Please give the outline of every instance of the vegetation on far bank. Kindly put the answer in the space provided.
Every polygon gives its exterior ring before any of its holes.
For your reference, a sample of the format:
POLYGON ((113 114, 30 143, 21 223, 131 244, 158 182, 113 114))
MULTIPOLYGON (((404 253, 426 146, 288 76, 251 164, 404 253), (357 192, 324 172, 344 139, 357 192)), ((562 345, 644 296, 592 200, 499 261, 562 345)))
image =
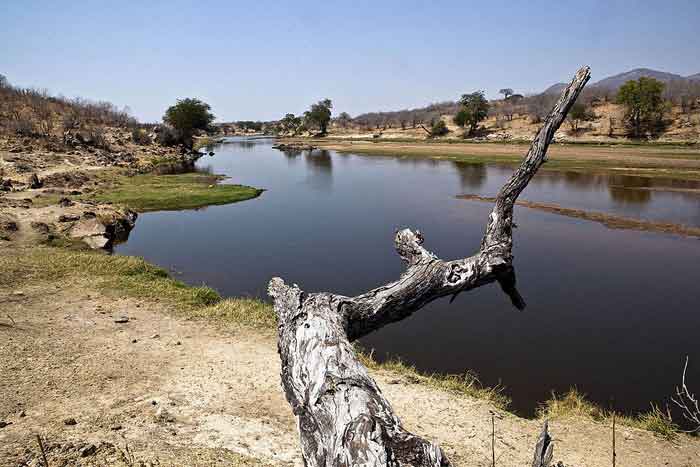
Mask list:
POLYGON ((168 175, 147 174, 132 176, 118 175, 110 182, 100 186, 98 190, 88 196, 92 200, 99 202, 109 202, 125 206, 138 212, 191 209, 199 208, 211 205, 218 205, 227 204, 254 198, 260 195, 265 190, 241 185, 219 184, 223 176, 193 172, 184 174, 168 175))

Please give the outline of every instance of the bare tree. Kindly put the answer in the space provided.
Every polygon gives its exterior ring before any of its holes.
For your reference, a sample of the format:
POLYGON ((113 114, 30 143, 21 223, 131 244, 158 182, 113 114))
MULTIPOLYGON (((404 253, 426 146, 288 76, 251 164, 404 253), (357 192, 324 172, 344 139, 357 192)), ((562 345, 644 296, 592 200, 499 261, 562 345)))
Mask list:
POLYGON ((675 397, 671 397, 672 402, 681 409, 683 416, 690 424, 694 425, 694 428, 687 431, 693 433, 700 433, 700 407, 698 399, 694 394, 690 392, 686 384, 686 374, 688 363, 688 356, 686 359, 682 375, 682 381, 681 386, 676 388, 676 393, 675 397))
MULTIPOLYGON (((544 162, 548 146, 590 76, 589 67, 579 70, 547 117, 520 166, 500 191, 488 220, 480 248, 473 256, 449 261, 442 260, 423 247, 423 234, 406 229, 398 232, 395 239, 396 251, 407 264, 407 270, 399 279, 357 296, 349 297, 331 293, 305 293, 296 285, 287 285, 281 278, 273 278, 268 287, 278 319, 278 349, 281 360, 281 379, 286 396, 298 420, 302 454, 306 466, 451 466, 450 462, 440 447, 406 430, 366 369, 357 358, 352 342, 388 324, 402 320, 437 298, 451 296, 497 281, 516 307, 522 309, 525 305, 515 287, 515 273, 512 264, 513 207, 517 198, 544 162)), ((532 464, 539 467, 546 466, 551 459, 551 442, 545 426, 532 464)))

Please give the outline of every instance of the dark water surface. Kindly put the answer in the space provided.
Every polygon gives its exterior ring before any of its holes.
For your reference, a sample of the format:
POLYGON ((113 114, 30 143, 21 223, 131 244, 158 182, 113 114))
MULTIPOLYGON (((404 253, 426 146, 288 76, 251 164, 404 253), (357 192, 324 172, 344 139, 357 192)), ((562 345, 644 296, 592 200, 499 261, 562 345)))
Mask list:
MULTIPOLYGON (((523 313, 515 310, 496 284, 461 295, 450 305, 447 299, 436 301, 406 320, 387 327, 362 340, 366 347, 375 349, 375 357, 397 356, 423 370, 456 373, 474 370, 486 385, 504 384, 516 411, 527 415, 554 390, 562 393, 573 385, 606 407, 613 397, 619 410, 647 410, 651 400, 663 405, 679 381, 684 355, 690 355, 689 381, 700 391, 700 240, 664 234, 608 229, 600 224, 517 207, 514 255, 520 291, 529 305, 523 313)), ((404 269, 392 245, 396 229, 409 226, 424 231, 427 247, 446 260, 472 254, 478 247, 491 204, 458 200, 454 196, 469 192, 493 197, 513 169, 505 167, 442 161, 351 155, 324 151, 285 153, 272 149, 270 140, 232 141, 215 147, 216 156, 201 159, 198 168, 232 176, 229 181, 268 189, 259 199, 194 211, 141 214, 128 242, 116 248, 119 254, 138 255, 173 271, 186 283, 211 285, 225 295, 265 297, 266 282, 278 275, 308 291, 331 291, 352 296, 397 278, 404 269)), ((541 172, 531 183, 520 198, 640 218, 700 226, 700 195, 663 190, 698 185, 635 177, 616 177, 541 172)))

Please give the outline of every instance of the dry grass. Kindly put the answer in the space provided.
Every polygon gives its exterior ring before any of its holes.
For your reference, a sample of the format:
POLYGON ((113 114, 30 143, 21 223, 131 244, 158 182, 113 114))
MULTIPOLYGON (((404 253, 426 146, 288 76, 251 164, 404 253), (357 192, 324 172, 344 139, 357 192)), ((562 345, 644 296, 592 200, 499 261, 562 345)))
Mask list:
MULTIPOLYGON (((586 399, 586 395, 573 388, 563 395, 552 394, 551 398, 541 405, 537 412, 540 417, 549 419, 574 417, 585 418, 608 424, 612 423, 613 412, 602 408, 586 399)), ((649 412, 639 414, 635 416, 631 416, 614 413, 618 424, 652 432, 668 440, 674 439, 679 433, 678 428, 669 415, 660 410, 658 406, 652 404, 649 412)))
POLYGON ((390 359, 384 362, 378 362, 374 359, 372 354, 364 352, 358 348, 356 350, 360 361, 367 367, 374 370, 388 371, 401 377, 411 383, 424 385, 441 390, 488 401, 501 410, 505 410, 511 402, 510 398, 503 393, 504 388, 500 386, 490 388, 483 386, 476 375, 470 372, 461 375, 451 374, 423 374, 413 366, 406 363, 397 358, 390 359))

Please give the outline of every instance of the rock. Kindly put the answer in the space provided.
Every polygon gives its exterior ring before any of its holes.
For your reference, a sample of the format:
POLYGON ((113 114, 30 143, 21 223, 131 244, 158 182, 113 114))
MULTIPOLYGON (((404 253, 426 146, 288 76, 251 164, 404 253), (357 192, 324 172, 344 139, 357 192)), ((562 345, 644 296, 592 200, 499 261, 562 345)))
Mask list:
POLYGON ((3 179, 5 180, 0 179, 0 191, 12 191, 13 185, 11 180, 9 179, 3 179))
POLYGON ((23 410, 22 410, 18 413, 18 417, 21 418, 27 417, 26 416, 26 412, 23 410))
POLYGON ((60 215, 58 219, 59 222, 72 222, 80 220, 80 216, 68 214, 64 214, 66 215, 60 215))
POLYGON ((88 219, 93 219, 97 216, 96 215, 94 212, 90 211, 86 211, 84 212, 83 213, 83 218, 88 219))
POLYGON ((119 316, 116 318, 114 320, 115 323, 128 323, 129 321, 129 317, 125 315, 121 315, 123 316, 119 316))
POLYGON ((0 429, 10 425, 12 424, 12 422, 8 422, 6 421, 0 420, 0 429))
POLYGON ((209 154, 209 156, 213 156, 216 154, 212 151, 210 151, 209 154))
POLYGON ((159 406, 159 407, 156 411, 155 416, 156 420, 160 422, 172 423, 175 422, 175 417, 166 410, 163 406, 159 406))
POLYGON ((70 417, 63 420, 64 425, 68 426, 72 426, 77 425, 77 422, 75 418, 71 417, 70 417))
POLYGON ((122 429, 123 428, 122 425, 118 424, 117 424, 110 426, 110 428, 113 431, 118 431, 122 429))
POLYGON ((74 202, 69 199, 64 197, 60 199, 58 204, 63 207, 69 207, 74 205, 74 202))
POLYGON ((91 456, 95 454, 97 450, 97 447, 93 444, 89 444, 81 448, 79 452, 81 457, 86 457, 91 456))
POLYGON ((30 223, 30 225, 33 229, 40 233, 45 234, 49 233, 50 229, 49 225, 45 223, 41 222, 34 221, 30 223))
POLYGON ((39 178, 36 173, 33 173, 30 178, 30 188, 35 189, 41 188, 43 185, 42 181, 39 178))

